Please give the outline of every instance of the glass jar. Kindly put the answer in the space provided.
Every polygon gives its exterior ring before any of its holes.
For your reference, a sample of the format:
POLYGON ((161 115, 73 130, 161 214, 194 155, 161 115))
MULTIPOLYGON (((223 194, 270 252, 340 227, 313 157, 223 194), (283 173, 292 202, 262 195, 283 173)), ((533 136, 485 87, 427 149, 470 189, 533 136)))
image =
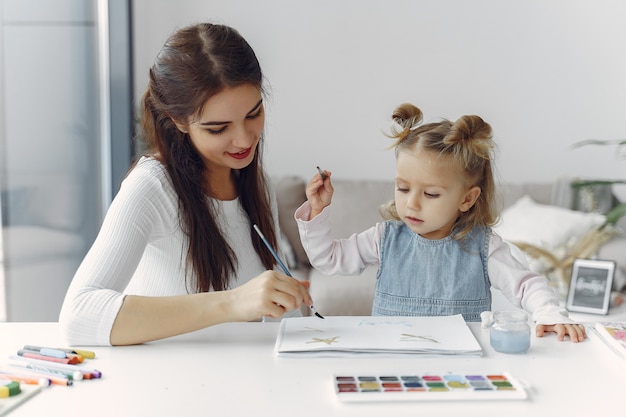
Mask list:
POLYGON ((522 311, 498 311, 493 313, 493 321, 490 331, 490 345, 497 351, 505 353, 524 353, 530 348, 530 327, 528 323, 528 317, 526 313, 522 311))

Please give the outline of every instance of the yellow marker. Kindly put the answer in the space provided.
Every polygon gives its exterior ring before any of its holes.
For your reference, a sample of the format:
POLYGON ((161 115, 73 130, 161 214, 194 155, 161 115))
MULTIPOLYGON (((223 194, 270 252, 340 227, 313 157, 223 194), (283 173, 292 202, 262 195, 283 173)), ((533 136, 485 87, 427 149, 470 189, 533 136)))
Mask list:
POLYGON ((95 352, 86 350, 62 348, 61 350, 65 351, 67 353, 73 353, 81 356, 85 359, 94 359, 95 357, 95 352))

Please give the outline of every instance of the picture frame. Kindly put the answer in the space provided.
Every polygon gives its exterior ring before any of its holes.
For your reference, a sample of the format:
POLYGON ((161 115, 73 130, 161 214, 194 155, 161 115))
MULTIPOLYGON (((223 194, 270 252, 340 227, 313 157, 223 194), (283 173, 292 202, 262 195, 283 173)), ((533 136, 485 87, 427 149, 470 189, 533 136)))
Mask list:
POLYGON ((611 295, 611 290, 615 272, 616 264, 614 261, 606 260, 596 260, 578 258, 574 260, 572 270, 568 294, 566 302, 566 310, 574 312, 579 312, 605 315, 608 313, 611 295))

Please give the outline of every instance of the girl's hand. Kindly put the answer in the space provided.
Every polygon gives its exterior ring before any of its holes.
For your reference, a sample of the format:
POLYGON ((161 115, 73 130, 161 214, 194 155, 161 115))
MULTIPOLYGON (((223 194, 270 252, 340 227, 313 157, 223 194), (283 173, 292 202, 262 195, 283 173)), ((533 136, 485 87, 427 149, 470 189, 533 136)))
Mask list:
POLYGON ((580 342, 586 339, 586 333, 584 325, 578 324, 569 323, 565 324, 560 324, 550 325, 540 324, 536 326, 536 337, 543 337, 545 333, 552 332, 557 333, 557 337, 559 341, 563 341, 566 335, 569 335, 571 341, 575 343, 580 342))
POLYGON ((277 319, 287 312, 299 308, 304 303, 311 306, 312 301, 308 292, 309 282, 301 281, 276 271, 268 270, 241 286, 231 290, 232 297, 229 308, 233 315, 234 321, 250 321, 265 316, 277 319))
POLYGON ((306 195, 311 208, 311 212, 310 219, 312 219, 318 215, 326 206, 330 205, 334 191, 331 181, 331 172, 324 170, 324 174, 326 175, 326 179, 323 179, 320 173, 316 173, 309 183, 306 188, 306 195))

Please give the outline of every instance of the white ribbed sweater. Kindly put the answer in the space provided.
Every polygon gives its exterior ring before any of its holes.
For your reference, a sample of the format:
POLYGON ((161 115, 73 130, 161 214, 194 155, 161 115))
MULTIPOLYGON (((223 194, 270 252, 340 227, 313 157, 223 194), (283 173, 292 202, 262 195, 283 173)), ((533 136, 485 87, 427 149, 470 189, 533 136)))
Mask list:
MULTIPOLYGON (((120 190, 109 208, 98 236, 77 271, 68 289, 59 320, 62 332, 67 342, 73 345, 109 345, 112 326, 120 308, 125 294, 156 296, 182 295, 195 292, 195 276, 190 268, 186 282, 184 263, 188 245, 187 239, 179 223, 177 197, 164 167, 153 158, 142 158, 123 182, 120 190)), ((229 243, 236 253, 238 260, 238 275, 231 280, 231 287, 239 286, 265 270, 251 243, 250 236, 251 231, 248 219, 237 199, 230 201, 215 201, 219 208, 220 223, 229 243)), ((272 193, 272 205, 275 224, 278 225, 276 203, 272 193)))

